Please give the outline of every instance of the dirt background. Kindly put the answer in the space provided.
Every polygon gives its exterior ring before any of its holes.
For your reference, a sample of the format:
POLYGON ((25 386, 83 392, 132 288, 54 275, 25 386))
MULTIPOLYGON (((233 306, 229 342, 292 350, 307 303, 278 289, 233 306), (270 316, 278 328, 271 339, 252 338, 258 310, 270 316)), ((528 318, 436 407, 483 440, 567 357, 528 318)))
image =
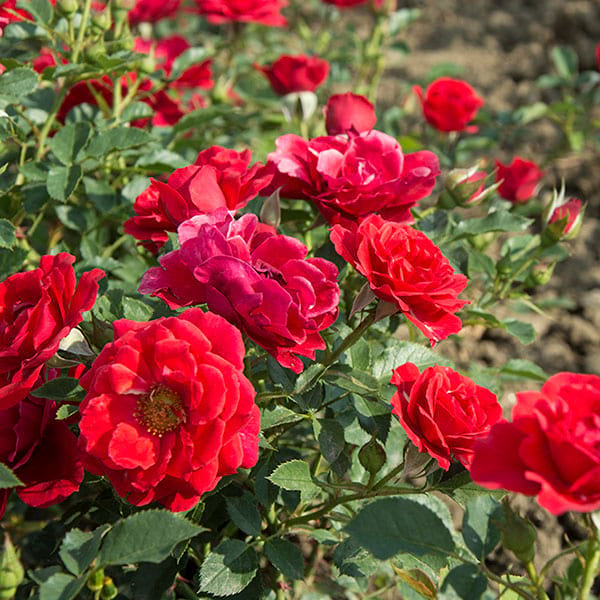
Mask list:
MULTIPOLYGON (((381 91, 384 101, 399 98, 408 81, 421 80, 430 68, 443 63, 453 63, 463 67, 460 77, 469 82, 485 100, 487 108, 493 112, 512 109, 541 100, 549 101, 548 93, 537 86, 536 79, 553 70, 549 52, 556 45, 571 45, 579 56, 581 70, 596 70, 595 48, 600 41, 600 0, 412 0, 398 5, 422 9, 421 18, 408 29, 405 38, 411 52, 406 56, 391 51, 381 91)), ((511 358, 526 358, 535 362, 550 374, 565 371, 600 374, 600 158, 598 150, 563 156, 547 170, 541 194, 548 196, 564 177, 568 195, 578 197, 588 203, 586 218, 578 238, 570 243, 571 257, 557 266, 551 282, 539 291, 538 300, 563 298, 570 302, 568 308, 550 310, 548 318, 532 313, 518 315, 520 319, 532 322, 538 334, 537 340, 527 347, 500 331, 488 331, 482 336, 476 332, 467 333, 459 342, 447 342, 439 350, 465 367, 473 359, 487 366, 500 366, 511 358)), ((539 529, 537 562, 541 563, 561 551, 566 537, 577 540, 583 534, 571 514, 556 519, 527 498, 521 497, 518 504, 539 529)), ((531 125, 531 137, 517 153, 527 158, 542 160, 548 142, 557 132, 547 121, 531 125)), ((496 555, 499 569, 511 568, 509 555, 496 555)), ((500 148, 497 158, 510 161, 513 152, 508 148, 500 148)), ((512 397, 508 394, 502 399, 505 406, 511 405, 512 397)), ((559 573, 568 565, 559 562, 554 572, 559 573)))

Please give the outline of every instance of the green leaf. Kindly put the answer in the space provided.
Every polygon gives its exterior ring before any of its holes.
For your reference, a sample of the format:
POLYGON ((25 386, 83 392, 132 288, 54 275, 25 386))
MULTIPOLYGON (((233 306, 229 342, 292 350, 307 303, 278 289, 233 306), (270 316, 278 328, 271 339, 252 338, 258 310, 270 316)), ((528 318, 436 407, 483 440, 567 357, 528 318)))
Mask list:
POLYGON ((288 423, 299 421, 304 419, 304 416, 297 413, 281 405, 276 405, 272 406, 261 408, 261 429, 265 431, 273 427, 288 423))
POLYGON ((149 143, 153 137, 147 132, 137 128, 123 126, 103 131, 92 138, 87 148, 87 154, 92 157, 99 158, 117 150, 123 150, 149 143))
POLYGON ((60 546, 59 555, 65 566, 73 575, 78 576, 83 573, 96 557, 98 552, 103 534, 109 529, 109 525, 103 525, 92 532, 85 532, 76 528, 69 531, 65 536, 60 546))
POLYGON ((466 470, 461 469, 459 473, 444 480, 435 486, 437 490, 449 496, 464 508, 470 500, 483 494, 491 495, 497 498, 503 497, 507 492, 503 490, 497 490, 491 491, 475 484, 466 470))
POLYGON ((578 71, 578 56, 574 49, 568 46, 555 46, 550 53, 555 67, 559 75, 564 78, 569 79, 576 75, 578 71))
POLYGON ((85 122, 78 122, 76 123, 69 123, 60 129, 49 142, 49 146, 52 151, 58 160, 67 166, 75 162, 82 152, 91 134, 91 126, 85 122))
POLYGON ((2 463, 0 463, 0 489, 7 489, 16 487, 24 485, 17 476, 13 473, 11 469, 2 463))
POLYGON ((518 338, 521 343, 526 345, 532 343, 536 337, 536 332, 533 326, 529 323, 510 318, 502 321, 502 325, 508 333, 518 338))
POLYGON ((541 367, 530 361, 523 359, 511 359, 502 367, 501 367, 499 372, 502 377, 507 378, 512 377, 520 379, 528 379, 542 381, 546 381, 549 376, 541 367))
POLYGON ((87 208, 79 206, 69 205, 60 205, 55 207, 55 212, 60 221, 67 227, 75 231, 81 232, 85 232, 92 227, 92 216, 87 208))
POLYGON ((172 170, 184 167, 189 165, 188 161, 178 154, 174 152, 163 149, 159 149, 145 154, 136 161, 136 166, 142 166, 154 171, 172 170))
POLYGON ((39 596, 40 600, 70 600, 77 598, 86 581, 86 577, 76 578, 65 573, 55 573, 40 585, 39 592, 39 596))
POLYGON ((78 165, 72 165, 70 166, 54 166, 50 169, 47 180, 46 185, 48 193, 54 199, 64 202, 69 198, 77 186, 82 176, 82 168, 78 165))
POLYGON ((445 578, 437 598, 440 600, 479 600, 483 595, 487 588, 487 579, 483 573, 481 573, 477 566, 472 564, 462 564, 452 569, 445 578))
POLYGON ((227 497, 226 500, 227 511, 230 517, 237 527, 245 533, 254 536, 259 536, 261 529, 261 518, 256 499, 250 494, 246 492, 241 496, 237 497, 227 497))
POLYGON ((51 22, 53 15, 53 7, 49 0, 19 0, 17 3, 17 7, 26 10, 35 17, 37 21, 47 25, 51 22))
POLYGON ((502 506, 494 497, 487 495, 481 495, 470 500, 467 504, 463 519, 462 528, 462 532, 463 538, 467 547, 474 554, 477 559, 483 559, 493 550, 500 540, 500 532, 493 521, 501 518, 502 514, 502 506))
POLYGON ((481 252, 470 250, 468 258, 468 268, 467 268, 469 277, 472 277, 474 273, 481 272, 485 273, 491 278, 493 278, 495 273, 495 264, 492 258, 481 252))
POLYGON ((23 98, 36 88, 38 81, 38 76, 36 72, 29 68, 23 67, 19 67, 3 73, 0 77, 0 98, 10 103, 18 103, 22 102, 23 98))
POLYGON ((363 508, 351 522, 346 526, 346 530, 355 542, 368 550, 377 558, 385 560, 400 552, 407 552, 419 556, 432 553, 445 556, 454 551, 454 543, 451 532, 439 516, 429 507, 412 499, 394 497, 375 501, 363 508))
POLYGON ((289 580, 303 579, 304 575, 304 559, 301 551, 296 545, 283 538, 269 540, 265 543, 264 550, 267 557, 272 564, 289 580))
POLYGON ((448 366, 453 366, 454 364, 451 360, 439 355, 428 348, 420 344, 409 342, 398 342, 394 341, 393 345, 386 347, 377 357, 373 362, 372 373, 376 378, 389 381, 395 368, 408 362, 412 362, 421 370, 429 366, 437 365, 448 366))
POLYGON ((116 194, 111 185, 106 180, 99 180, 89 177, 84 177, 83 182, 86 194, 89 199, 99 212, 105 213, 113 209, 117 204, 116 194))
POLYGON ((533 222, 533 220, 512 213, 504 210, 499 210, 489 214, 483 218, 471 219, 460 221, 454 231, 453 239, 461 239, 459 238, 490 232, 500 231, 505 232, 518 232, 525 231, 533 222))
POLYGON ((118 565, 140 562, 158 563, 167 558, 173 549, 175 545, 200 533, 204 529, 166 510, 147 510, 128 517, 117 522, 106 535, 102 543, 98 557, 99 566, 118 565))
POLYGON ((144 118, 150 117, 153 115, 153 111, 151 107, 147 104, 143 102, 131 102, 123 111, 121 115, 121 122, 128 122, 139 119, 144 118))
POLYGON ((0 248, 0 282, 9 276, 20 270, 28 254, 27 250, 18 247, 11 250, 0 248))
POLYGON ((200 583, 199 592, 205 592, 220 596, 230 596, 242 591, 253 579, 258 567, 258 558, 255 551, 250 546, 239 540, 232 539, 224 541, 208 554, 200 570, 200 583))
POLYGON ((359 395, 376 396, 379 394, 379 381, 369 373, 362 372, 356 369, 346 372, 338 368, 329 369, 325 377, 327 381, 343 389, 359 395))
POLYGON ((291 460, 278 466, 267 479, 276 485, 286 490, 300 491, 302 499, 307 501, 313 498, 319 493, 320 489, 313 481, 308 463, 302 460, 291 460))
POLYGON ((318 421, 320 428, 318 435, 318 439, 320 446, 321 453, 330 464, 334 462, 343 451, 345 446, 344 431, 344 427, 337 421, 333 419, 323 419, 318 421))
POLYGON ((78 379, 69 377, 58 377, 45 383, 31 392, 31 396, 53 400, 71 400, 85 394, 84 390, 80 387, 78 379))
POLYGON ((6 248, 8 249, 13 247, 16 241, 16 228, 11 222, 6 219, 0 219, 0 248, 6 248))

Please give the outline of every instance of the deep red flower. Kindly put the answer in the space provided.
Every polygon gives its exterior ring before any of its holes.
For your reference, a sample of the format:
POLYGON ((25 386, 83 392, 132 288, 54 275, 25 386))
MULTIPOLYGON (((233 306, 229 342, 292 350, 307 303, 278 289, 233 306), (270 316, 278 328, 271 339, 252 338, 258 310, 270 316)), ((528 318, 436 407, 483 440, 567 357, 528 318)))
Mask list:
POLYGON ((391 400, 393 412, 399 419, 409 438, 421 452, 428 452, 438 463, 441 468, 448 470, 451 460, 456 459, 468 468, 472 458, 474 443, 488 433, 492 425, 502 419, 502 409, 495 395, 487 389, 474 383, 471 379, 460 374, 449 367, 437 366, 430 367, 420 373, 418 367, 412 363, 406 363, 395 370, 390 382, 398 388, 391 400))
POLYGON ((272 176, 266 173, 262 165, 257 163, 250 167, 251 155, 249 150, 239 152, 217 146, 213 146, 199 153, 194 165, 175 170, 166 183, 152 179, 150 186, 138 196, 134 204, 136 215, 124 223, 125 232, 142 241, 142 245, 152 252, 156 254, 168 239, 167 232, 176 230, 181 223, 193 216, 210 212, 222 206, 232 211, 243 207, 261 191, 270 181, 272 176))
POLYGON ((275 174, 267 193, 279 188, 282 197, 312 200, 329 223, 349 223, 358 221, 376 211, 388 219, 399 221, 411 221, 410 209, 420 200, 431 193, 435 185, 435 178, 440 174, 438 158, 431 152, 426 151, 404 154, 395 138, 376 130, 352 133, 347 136, 325 136, 307 140, 296 135, 290 134, 279 137, 276 142, 277 150, 268 156, 270 167, 275 174))
POLYGON ((537 495, 539 504, 555 515, 570 511, 588 512, 600 509, 600 376, 563 372, 549 378, 539 392, 532 391, 517 393, 512 413, 512 422, 500 423, 493 426, 488 437, 476 443, 470 471, 474 482, 492 489, 501 488, 529 495, 537 495))
POLYGON ((98 289, 98 280, 105 276, 99 268, 83 273, 77 286, 73 266, 76 257, 66 253, 61 253, 55 256, 46 255, 41 257, 40 266, 34 270, 13 275, 0 284, 0 409, 5 409, 24 399, 37 381, 46 361, 56 353, 60 342, 71 330, 81 322, 83 312, 91 309, 95 301, 98 289))
POLYGON ((459 131, 468 130, 468 124, 474 117, 484 102, 469 84, 461 80, 446 77, 435 80, 427 87, 424 97, 421 86, 413 87, 421 102, 425 119, 432 126, 442 132, 459 131))
POLYGON ((156 501, 173 511, 187 510, 196 504, 204 492, 212 490, 223 476, 233 474, 239 467, 248 468, 255 465, 258 453, 259 411, 254 402, 255 391, 243 372, 245 350, 240 332, 221 317, 194 308, 174 317, 145 322, 119 320, 114 323, 114 341, 105 346, 89 371, 80 380, 87 394, 80 406, 80 447, 84 453, 84 464, 87 469, 110 480, 119 495, 138 506, 156 501))
POLYGON ((236 220, 223 208, 210 214, 193 217, 180 226, 178 232, 181 249, 168 253, 159 259, 161 266, 152 268, 145 273, 139 288, 140 292, 159 296, 173 308, 197 304, 207 303, 210 310, 223 316, 269 352, 284 366, 299 373, 304 366, 296 354, 313 358, 316 350, 326 347, 319 332, 331 325, 337 317, 339 298, 336 266, 322 258, 306 258, 307 247, 295 238, 276 234, 272 228, 259 224, 256 215, 247 214, 236 220))
POLYGON ((316 56, 296 55, 283 55, 270 65, 262 66, 255 64, 255 68, 264 74, 269 81, 272 88, 277 94, 282 95, 296 92, 309 91, 313 92, 326 80, 329 73, 329 62, 316 56))
POLYGON ((129 22, 134 25, 143 22, 151 22, 153 23, 166 18, 171 17, 177 12, 182 0, 137 0, 134 7, 128 14, 129 22))
POLYGON ((458 294, 466 287, 468 280, 464 275, 456 273, 439 249, 425 234, 408 226, 385 220, 377 215, 371 215, 363 220, 358 226, 354 225, 348 229, 340 225, 334 225, 331 230, 331 239, 337 252, 367 279, 374 294, 383 300, 393 304, 429 339, 432 345, 459 331, 462 326, 460 318, 453 314, 468 302, 457 298, 458 294))
POLYGON ((364 96, 349 92, 342 94, 335 94, 330 97, 324 109, 326 131, 330 135, 346 134, 349 130, 359 133, 373 129, 377 120, 373 104, 364 96))
POLYGON ((543 173, 533 161, 525 160, 517 156, 513 160, 509 165, 504 165, 496 159, 496 182, 501 182, 498 188, 498 194, 503 198, 517 204, 524 203, 533 196, 542 177, 543 173))
MULTIPOLYGON (((83 469, 77 445, 77 439, 63 420, 55 420, 56 406, 53 401, 29 396, 12 406, 0 411, 0 462, 11 468, 24 485, 16 489, 19 498, 28 505, 44 508, 62 501, 78 490, 83 478, 83 469)), ((11 490, 1 489, 0 494, 0 517, 4 513, 11 490)))
MULTIPOLYGON (((42 73, 45 69, 49 67, 53 67, 57 66, 56 58, 54 54, 47 48, 42 48, 38 56, 32 60, 32 66, 34 70, 38 73, 42 73)), ((59 56, 60 64, 67 64, 67 60, 63 57, 59 56)))
POLYGON ((57 119, 59 123, 64 124, 68 113, 75 107, 85 103, 97 106, 98 102, 97 97, 101 98, 104 103, 110 108, 113 102, 113 84, 109 77, 105 75, 100 79, 96 79, 77 82, 69 89, 61 105, 57 114, 57 119))
POLYGON ((226 22, 251 22, 258 23, 269 26, 286 26, 286 21, 280 11, 284 7, 288 5, 288 0, 195 0, 198 12, 206 17, 210 23, 218 24, 226 22))

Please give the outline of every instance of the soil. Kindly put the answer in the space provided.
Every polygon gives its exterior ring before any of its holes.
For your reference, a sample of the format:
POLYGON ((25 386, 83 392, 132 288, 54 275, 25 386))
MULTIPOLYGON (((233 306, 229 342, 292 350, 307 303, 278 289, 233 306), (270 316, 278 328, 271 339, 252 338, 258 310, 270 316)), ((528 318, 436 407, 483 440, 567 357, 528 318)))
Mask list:
MULTIPOLYGON (((381 93, 382 101, 392 103, 399 97, 405 97, 409 82, 420 81, 433 66, 452 63, 463 68, 458 76, 469 82, 485 100, 487 107, 491 112, 509 110, 538 101, 548 101, 547 93, 535 84, 539 77, 552 71, 550 52, 555 45, 570 45, 577 51, 581 70, 596 70, 595 48, 600 41, 600 2, 593 0, 415 0, 398 4, 422 9, 421 17, 407 31, 405 39, 410 49, 409 55, 391 51, 381 93)), ((438 349, 464 367, 474 360, 485 366, 500 366, 511 358, 526 358, 538 364, 549 374, 565 371, 600 374, 600 172, 598 150, 574 154, 561 158, 547 170, 542 191, 549 199, 552 187, 559 187, 563 177, 569 195, 578 197, 588 203, 585 221, 578 237, 570 245, 571 256, 557 266, 553 278, 539 293, 535 300, 565 299, 569 307, 551 310, 547 317, 532 313, 520 314, 518 318, 532 322, 538 334, 536 342, 526 346, 500 331, 468 331, 457 341, 447 341, 438 349)), ((538 528, 538 553, 535 560, 541 564, 560 551, 566 539, 581 539, 582 532, 573 516, 568 514, 558 519, 539 507, 532 499, 520 497, 517 501, 519 507, 538 528)), ((539 121, 531 126, 531 136, 517 149, 520 156, 542 161, 547 140, 556 133, 551 125, 539 121)), ((500 571, 512 569, 511 556, 499 554, 493 558, 500 571)), ((515 149, 501 147, 496 158, 510 160, 515 149)), ((553 573, 563 572, 568 563, 558 561, 553 573)), ((511 405, 511 395, 506 395, 502 400, 505 406, 511 405)))

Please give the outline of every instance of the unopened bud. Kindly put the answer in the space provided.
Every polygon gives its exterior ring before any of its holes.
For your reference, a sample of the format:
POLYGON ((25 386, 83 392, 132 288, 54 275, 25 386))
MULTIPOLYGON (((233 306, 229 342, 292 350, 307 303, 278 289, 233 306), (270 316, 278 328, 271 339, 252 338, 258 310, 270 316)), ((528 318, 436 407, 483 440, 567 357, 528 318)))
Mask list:
POLYGON ((118 589, 114 584, 112 578, 105 576, 102 589, 100 595, 101 600, 113 600, 118 594, 118 589))
POLYGON ((534 286, 539 285, 545 285, 549 282, 552 277, 555 265, 555 263, 549 265, 537 265, 533 268, 531 273, 529 277, 531 281, 529 283, 533 284, 534 286))
POLYGON ((88 578, 86 584, 87 588, 93 592, 97 592, 103 589, 104 583, 104 569, 98 569, 91 572, 88 578))
POLYGON ((106 50, 101 40, 97 43, 95 43, 86 47, 84 53, 85 58, 87 62, 94 63, 101 57, 106 55, 106 50))
POLYGON ((486 180, 490 177, 485 171, 481 170, 481 165, 478 163, 467 169, 454 169, 450 171, 446 180, 445 185, 446 190, 442 195, 446 204, 452 204, 464 207, 477 205, 483 202, 497 188, 499 184, 495 184, 485 188, 486 180))
POLYGON ((359 462, 369 474, 376 474, 382 468, 386 461, 386 454, 384 449, 378 441, 374 437, 363 446, 358 453, 359 462))
POLYGON ((109 11, 105 10, 97 13, 92 17, 92 28, 94 33, 101 34, 109 30, 112 24, 111 16, 109 11))
POLYGON ((78 9, 79 4, 77 0, 57 0, 56 7, 59 14, 67 18, 67 19, 71 19, 78 9))
POLYGON ((18 587, 24 578, 24 570, 19 559, 19 556, 10 539, 7 533, 5 534, 4 543, 0 551, 0 599, 9 599, 14 597, 18 587))
POLYGON ((537 533, 533 525, 526 519, 514 512, 507 501, 503 502, 504 510, 502 522, 497 523, 497 527, 500 529, 501 535, 502 545, 513 552, 518 559, 524 563, 530 562, 533 558, 535 554, 535 550, 534 546, 537 537, 537 533))
POLYGON ((155 73, 157 65, 154 55, 150 54, 138 62, 138 69, 140 73, 145 74, 151 74, 155 73))
POLYGON ((551 211, 547 217, 545 229, 542 234, 542 245, 549 246, 561 241, 573 239, 578 234, 583 218, 585 207, 580 199, 574 198, 570 198, 569 200, 555 207, 553 202, 550 206, 551 211))
POLYGON ((282 112, 288 121, 292 121, 296 115, 301 121, 305 121, 309 119, 315 111, 318 105, 318 100, 316 94, 310 91, 302 91, 289 93, 282 97, 282 112))

